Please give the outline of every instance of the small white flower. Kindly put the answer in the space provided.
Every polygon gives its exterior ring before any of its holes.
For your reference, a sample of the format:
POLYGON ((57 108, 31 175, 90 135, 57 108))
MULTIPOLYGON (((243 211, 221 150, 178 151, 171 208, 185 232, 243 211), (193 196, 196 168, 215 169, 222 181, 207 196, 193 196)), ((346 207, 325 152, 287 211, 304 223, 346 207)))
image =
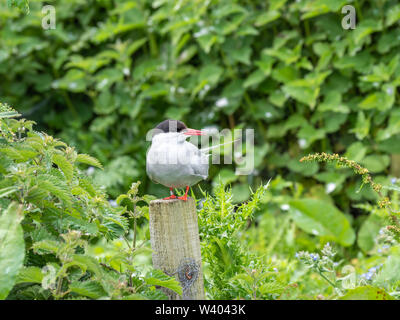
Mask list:
POLYGON ((300 148, 303 149, 307 146, 307 142, 306 140, 302 138, 303 139, 299 139, 298 142, 300 148))
POLYGON ((326 193, 328 193, 328 194, 334 191, 336 187, 336 184, 334 183, 328 183, 326 186, 326 193))
POLYGON ((124 69, 123 67, 123 72, 125 76, 129 76, 130 74, 130 69, 126 67, 124 69))
POLYGON ((87 170, 87 174, 90 175, 92 175, 94 173, 95 169, 94 167, 90 166, 87 170))
POLYGON ((216 106, 220 108, 222 108, 228 105, 229 102, 227 98, 225 97, 221 98, 216 101, 216 106))
POLYGON ((270 112, 266 112, 265 115, 266 118, 271 118, 272 117, 272 113, 270 112))
POLYGON ((69 89, 76 89, 77 87, 77 86, 76 82, 73 82, 69 83, 69 87, 68 85, 69 89))
POLYGON ((283 206, 282 204, 280 208, 282 209, 280 210, 287 211, 290 209, 290 206, 287 204, 283 204, 283 206))
POLYGON ((386 92, 388 95, 392 95, 393 93, 393 88, 392 87, 388 87, 386 90, 386 92))

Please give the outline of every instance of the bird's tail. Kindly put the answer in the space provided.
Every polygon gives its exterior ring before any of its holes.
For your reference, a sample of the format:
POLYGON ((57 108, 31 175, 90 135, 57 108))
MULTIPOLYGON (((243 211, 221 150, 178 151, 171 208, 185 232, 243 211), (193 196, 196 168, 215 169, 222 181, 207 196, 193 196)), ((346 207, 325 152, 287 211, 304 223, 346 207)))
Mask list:
POLYGON ((217 148, 224 145, 231 144, 235 142, 240 140, 241 139, 236 139, 232 141, 231 141, 221 144, 216 145, 209 147, 200 149, 201 152, 206 153, 213 149, 217 148))

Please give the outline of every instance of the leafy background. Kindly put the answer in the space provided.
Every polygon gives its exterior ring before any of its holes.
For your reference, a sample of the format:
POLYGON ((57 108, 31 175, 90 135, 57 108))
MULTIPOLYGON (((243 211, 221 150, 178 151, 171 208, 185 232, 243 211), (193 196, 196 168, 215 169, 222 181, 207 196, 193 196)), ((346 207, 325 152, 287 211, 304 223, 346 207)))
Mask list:
MULTIPOLYGON (((291 256, 299 249, 316 250, 329 240, 341 245, 340 254, 348 260, 366 258, 377 250, 374 240, 384 222, 384 214, 372 206, 378 196, 368 188, 360 188, 363 182, 353 176, 351 170, 316 163, 302 164, 297 160, 308 153, 325 151, 343 154, 369 169, 376 181, 386 185, 400 174, 400 112, 398 106, 400 78, 399 48, 400 44, 400 4, 395 0, 363 1, 319 0, 223 1, 174 1, 163 0, 149 1, 73 0, 69 1, 45 1, 56 8, 56 30, 42 29, 42 1, 29 1, 29 15, 26 1, 7 1, 21 9, 0 2, 0 100, 18 109, 22 116, 37 123, 36 129, 62 139, 82 154, 89 154, 101 161, 104 171, 92 165, 85 171, 110 201, 127 191, 133 181, 141 180, 140 192, 161 196, 167 193, 165 189, 150 182, 145 173, 145 154, 149 144, 143 136, 158 123, 167 118, 181 119, 194 128, 214 127, 218 129, 255 128, 255 170, 249 176, 236 176, 234 165, 212 165, 209 181, 200 186, 209 192, 219 181, 232 185, 233 203, 247 201, 251 195, 250 186, 254 189, 272 178, 270 189, 261 201, 261 208, 245 232, 238 235, 258 252, 264 254, 280 253, 291 256), (351 3, 357 9, 357 26, 355 30, 343 30, 341 7, 351 3)), ((146 218, 141 218, 142 238, 146 238, 146 218)), ((296 269, 285 257, 282 267, 296 269)), ((200 198, 203 194, 195 187, 193 192, 200 198)), ((287 276, 289 284, 298 276, 287 276)))

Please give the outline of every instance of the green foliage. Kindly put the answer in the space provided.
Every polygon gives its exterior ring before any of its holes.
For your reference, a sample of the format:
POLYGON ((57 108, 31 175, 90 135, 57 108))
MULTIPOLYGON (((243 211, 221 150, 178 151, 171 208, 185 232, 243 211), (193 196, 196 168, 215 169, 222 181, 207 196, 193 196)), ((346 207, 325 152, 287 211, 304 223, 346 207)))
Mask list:
POLYGON ((199 215, 199 226, 202 249, 202 256, 207 265, 205 282, 207 293, 211 299, 236 299, 240 298, 251 299, 272 299, 278 297, 283 291, 286 285, 275 271, 271 265, 264 263, 262 257, 248 251, 240 242, 238 235, 249 221, 260 202, 260 200, 268 186, 260 186, 252 195, 250 200, 236 207, 232 202, 232 191, 228 189, 220 181, 215 190, 215 197, 206 194, 199 215))
POLYGON ((282 299, 399 298, 399 254, 400 230, 397 181, 389 186, 391 176, 399 176, 400 114, 398 107, 398 87, 400 83, 399 32, 400 7, 397 0, 356 0, 357 21, 356 30, 344 30, 341 26, 343 0, 262 1, 226 0, 205 1, 93 0, 47 1, 56 8, 56 30, 43 30, 41 22, 43 1, 8 0, 0 3, 0 94, 2 101, 18 106, 21 115, 6 105, 0 105, 0 219, 8 219, 11 208, 22 208, 6 237, 16 237, 22 227, 25 245, 23 265, 15 255, 13 273, 0 284, 0 296, 12 299, 157 299, 165 297, 155 286, 163 283, 180 292, 175 281, 150 268, 147 226, 149 196, 140 196, 138 180, 142 191, 160 196, 166 194, 159 185, 149 183, 145 173, 146 132, 164 118, 182 119, 192 127, 216 126, 220 129, 255 128, 255 171, 249 176, 235 176, 235 165, 211 166, 207 195, 194 191, 203 205, 199 212, 207 294, 209 298, 282 299), (328 240, 336 243, 335 260, 310 268, 293 258, 296 252, 320 252, 328 240), (270 178, 271 183, 267 190, 249 191, 270 178), (220 186, 211 190, 219 176, 231 189, 220 186), (328 278, 336 287, 318 274, 326 266, 328 278), (355 271, 349 273, 338 266, 351 266, 355 271), (301 157, 314 162, 299 163, 301 157), (308 158, 303 157, 314 152, 320 153, 308 158), (350 281, 350 274, 359 278, 350 281), (34 120, 39 124, 33 131, 34 120), (53 137, 67 141, 68 145, 53 137))
POLYGON ((25 254, 25 246, 22 228, 20 224, 22 208, 15 203, 11 203, 9 206, 0 217, 0 300, 5 299, 12 288, 19 271, 23 265, 23 262, 25 254))
POLYGON ((309 199, 296 199, 289 202, 290 206, 293 208, 292 213, 293 219, 298 226, 305 231, 315 235, 321 236, 325 238, 339 243, 344 246, 348 246, 352 245, 355 239, 355 234, 349 222, 343 213, 342 213, 332 205, 328 204, 321 200, 309 199))
MULTIPOLYGON (((155 286, 164 286, 180 293, 181 289, 177 281, 156 269, 150 277, 142 275, 135 267, 133 259, 136 254, 136 223, 138 208, 131 212, 128 207, 112 206, 106 195, 82 170, 80 162, 102 168, 97 159, 87 155, 79 155, 72 147, 44 133, 35 132, 32 128, 33 122, 12 119, 19 114, 6 105, 0 104, 0 154, 0 299, 71 299, 80 298, 103 299, 128 299, 133 295, 144 297, 163 298, 161 293, 154 294, 155 286), (133 246, 121 247, 109 258, 102 261, 90 252, 92 244, 104 239, 110 242, 121 237, 128 241, 130 223, 135 222, 133 246)), ((137 196, 139 182, 128 191, 127 197, 136 201, 150 198, 137 196)), ((145 212, 146 206, 141 205, 140 212, 145 212)))
POLYGON ((394 298, 389 295, 382 289, 372 287, 368 286, 362 286, 364 287, 359 287, 355 289, 350 290, 346 295, 341 298, 343 300, 394 300, 394 298))
MULTIPOLYGON (((145 172, 145 153, 148 143, 143 139, 148 130, 164 118, 178 118, 189 122, 191 127, 202 127, 212 124, 222 128, 256 128, 256 173, 251 179, 254 187, 274 174, 280 174, 292 181, 305 182, 308 176, 318 173, 318 166, 306 169, 295 164, 302 155, 315 151, 338 152, 356 147, 363 150, 355 160, 362 162, 370 170, 383 175, 389 173, 390 155, 399 143, 399 111, 395 108, 400 75, 398 48, 398 5, 396 0, 373 1, 365 0, 358 4, 356 30, 344 30, 341 26, 343 1, 234 1, 226 0, 210 1, 113 1, 48 1, 56 10, 56 30, 42 30, 41 1, 30 1, 30 15, 0 3, 3 23, 0 27, 0 75, 2 79, 0 94, 4 101, 18 106, 25 116, 35 120, 50 133, 62 138, 84 153, 94 155, 104 163, 104 172, 96 171, 92 174, 114 198, 129 187, 132 180, 142 180, 144 191, 161 196, 160 186, 149 184, 145 172)), ((346 210, 350 210, 350 203, 342 202, 338 194, 341 190, 351 195, 351 201, 370 200, 365 193, 356 194, 353 178, 347 174, 331 197, 346 210)), ((247 200, 249 196, 246 188, 236 189, 235 198, 247 200)), ((9 5, 24 7, 28 1, 8 1, 9 5)), ((210 170, 211 179, 218 176, 218 165, 210 170)), ((245 183, 244 177, 235 177, 233 183, 245 183)), ((223 168, 234 173, 233 165, 223 168)), ((319 179, 319 184, 330 183, 319 179)))

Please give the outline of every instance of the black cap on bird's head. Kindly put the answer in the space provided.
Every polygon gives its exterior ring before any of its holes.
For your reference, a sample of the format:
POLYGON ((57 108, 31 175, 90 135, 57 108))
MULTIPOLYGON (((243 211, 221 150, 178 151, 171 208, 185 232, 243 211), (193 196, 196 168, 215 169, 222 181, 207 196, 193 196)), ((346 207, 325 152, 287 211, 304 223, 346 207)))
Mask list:
POLYGON ((189 128, 181 121, 177 120, 173 120, 167 119, 169 120, 165 120, 158 124, 155 128, 158 133, 168 133, 175 132, 182 133, 186 135, 205 135, 202 131, 189 128))
POLYGON ((163 121, 156 126, 155 129, 158 129, 165 133, 174 132, 181 132, 186 129, 187 129, 187 127, 182 121, 176 120, 172 120, 168 119, 163 121))

